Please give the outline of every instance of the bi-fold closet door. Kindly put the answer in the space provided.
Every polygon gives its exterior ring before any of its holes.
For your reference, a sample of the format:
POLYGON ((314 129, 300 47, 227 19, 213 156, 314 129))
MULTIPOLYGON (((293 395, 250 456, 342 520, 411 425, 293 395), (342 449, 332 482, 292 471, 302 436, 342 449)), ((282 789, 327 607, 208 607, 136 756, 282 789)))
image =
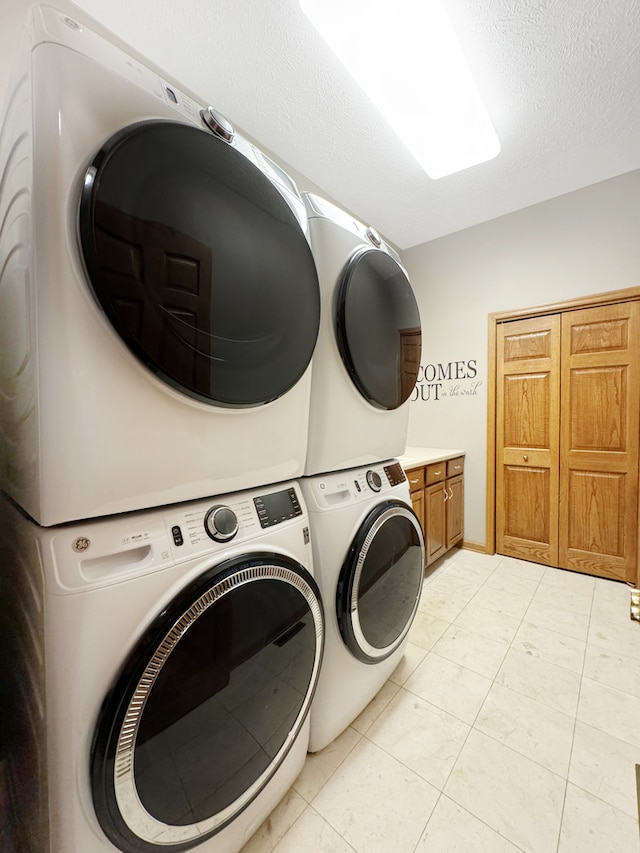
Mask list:
POLYGON ((499 553, 544 564, 627 581, 635 579, 638 511, 638 457, 640 390, 640 303, 632 301, 499 323, 497 331, 496 546, 499 553))

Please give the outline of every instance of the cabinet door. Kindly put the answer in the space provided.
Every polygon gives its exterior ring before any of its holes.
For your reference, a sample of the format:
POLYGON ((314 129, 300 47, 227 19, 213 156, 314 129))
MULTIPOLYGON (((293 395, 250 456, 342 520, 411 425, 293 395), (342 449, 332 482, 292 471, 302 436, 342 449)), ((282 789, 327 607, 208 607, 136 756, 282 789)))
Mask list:
POLYGON ((425 491, 425 508, 426 540, 425 544, 426 554, 426 565, 430 564, 445 552, 446 548, 446 503, 447 495, 444 481, 428 487, 425 491))
POLYGON ((464 490, 463 475, 451 478, 446 481, 447 498, 446 507, 446 522, 447 530, 446 545, 447 549, 451 547, 463 538, 464 494, 464 490))
POLYGON ((496 547, 499 553, 548 565, 558 565, 558 495, 559 408, 560 390, 560 314, 503 323, 498 328, 497 347, 496 547))
POLYGON ((419 490, 411 493, 410 495, 413 509, 420 522, 424 534, 426 533, 425 524, 425 507, 424 490, 419 490))
POLYGON ((635 581, 638 491, 638 446, 640 395, 640 303, 629 303, 569 312, 562 317, 562 388, 560 478, 560 566, 625 581, 635 581))

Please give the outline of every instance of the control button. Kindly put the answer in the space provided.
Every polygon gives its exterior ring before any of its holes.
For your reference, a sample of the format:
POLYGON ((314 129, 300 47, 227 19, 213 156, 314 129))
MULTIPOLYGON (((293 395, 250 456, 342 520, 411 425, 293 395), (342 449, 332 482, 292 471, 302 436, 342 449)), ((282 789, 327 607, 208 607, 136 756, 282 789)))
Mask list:
POLYGON ((236 514, 228 507, 221 505, 210 508, 204 517, 204 524, 206 532, 214 541, 221 542, 225 542, 231 540, 238 533, 238 522, 236 514))
POLYGON ((182 532, 180 526, 176 525, 172 527, 172 533, 174 544, 177 546, 181 546, 184 542, 182 532))
POLYGON ((354 480, 354 484, 357 491, 357 492, 361 492, 362 490, 360 485, 358 481, 356 480, 354 480))
POLYGON ((382 480, 379 474, 375 471, 369 470, 366 474, 366 479, 369 486, 373 491, 378 492, 381 490, 382 484, 382 480))

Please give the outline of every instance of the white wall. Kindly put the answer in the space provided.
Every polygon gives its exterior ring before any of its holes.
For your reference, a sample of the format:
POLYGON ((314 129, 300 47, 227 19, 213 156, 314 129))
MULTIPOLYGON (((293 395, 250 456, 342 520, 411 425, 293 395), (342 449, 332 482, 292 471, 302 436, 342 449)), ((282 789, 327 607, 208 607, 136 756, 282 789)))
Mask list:
POLYGON ((402 256, 419 301, 423 331, 422 365, 427 368, 422 390, 423 398, 411 402, 408 444, 433 447, 460 448, 467 451, 465 470, 465 539, 478 544, 485 544, 486 496, 487 319, 488 313, 556 302, 589 294, 640 286, 640 170, 630 173, 405 251, 402 256), (460 379, 439 379, 437 373, 451 363, 451 376, 455 376, 456 362, 465 362, 456 368, 460 379), (437 400, 433 385, 439 382, 437 400))

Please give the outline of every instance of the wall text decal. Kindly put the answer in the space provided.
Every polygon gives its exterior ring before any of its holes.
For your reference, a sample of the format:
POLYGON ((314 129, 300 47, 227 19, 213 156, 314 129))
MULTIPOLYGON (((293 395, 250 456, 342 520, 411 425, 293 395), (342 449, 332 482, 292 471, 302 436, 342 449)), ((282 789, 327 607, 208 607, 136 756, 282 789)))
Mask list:
POLYGON ((433 400, 437 401, 447 397, 456 397, 477 396, 483 380, 477 379, 477 359, 470 359, 443 363, 431 363, 419 366, 416 384, 410 398, 412 402, 425 402, 433 400))

